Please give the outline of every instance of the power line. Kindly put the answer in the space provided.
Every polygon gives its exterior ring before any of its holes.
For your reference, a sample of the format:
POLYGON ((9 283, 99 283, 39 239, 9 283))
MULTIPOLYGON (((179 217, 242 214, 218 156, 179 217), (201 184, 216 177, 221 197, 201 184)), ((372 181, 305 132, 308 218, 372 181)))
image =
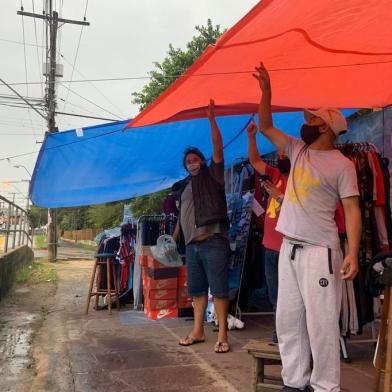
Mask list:
POLYGON ((75 92, 75 91, 64 85, 64 82, 59 82, 61 86, 67 89, 72 93, 76 95, 82 99, 86 101, 104 111, 116 117, 121 120, 123 120, 121 117, 100 106, 87 98, 84 97, 78 93, 75 92))
MULTIPOLYGON (((117 110, 118 110, 123 117, 125 117, 124 114, 121 109, 110 100, 94 83, 90 82, 88 82, 103 98, 117 110)), ((72 65, 73 64, 69 61, 67 59, 62 53, 59 53, 60 57, 70 65, 72 65)), ((87 77, 85 77, 75 66, 75 71, 83 78, 87 79, 87 77)))
MULTIPOLYGON (((98 116, 100 115, 95 112, 94 112, 88 108, 87 108, 83 106, 78 105, 71 102, 68 102, 68 105, 70 105, 74 107, 82 110, 85 111, 90 114, 98 116)), ((64 101, 64 99, 60 97, 59 96, 59 100, 64 101)))
MULTIPOLYGON (((108 118, 102 117, 85 115, 81 114, 56 111, 55 110, 55 114, 65 115, 68 116, 72 116, 82 118, 94 119, 107 121, 111 121, 114 122, 119 120, 117 119, 108 118)), ((0 106, 5 106, 9 107, 25 109, 29 109, 29 107, 25 105, 25 106, 14 104, 0 103, 0 106)), ((32 128, 34 128, 33 124, 31 124, 32 128)))
POLYGON ((21 45, 31 46, 36 47, 34 46, 43 47, 43 46, 37 44, 29 43, 25 43, 18 41, 6 39, 0 38, 0 41, 16 44, 21 45))
MULTIPOLYGON (((83 34, 84 28, 83 24, 81 27, 79 38, 75 55, 74 62, 72 68, 71 77, 70 79, 72 82, 75 69, 75 67, 79 51, 81 40, 83 34)), ((68 89, 66 97, 63 108, 64 112, 66 110, 67 100, 68 102, 69 94, 70 90, 68 89)), ((86 4, 84 16, 84 20, 86 20, 86 15, 88 3, 88 0, 86 0, 86 4)), ((71 82, 69 82, 69 86, 67 87, 70 87, 71 82)))
POLYGON ((35 134, 33 133, 1 133, 0 131, 0 137, 3 136, 35 136, 35 134))
MULTIPOLYGON (((42 151, 46 151, 64 147, 71 145, 85 142, 94 139, 98 139, 98 138, 107 136, 115 133, 122 132, 124 128, 121 128, 121 129, 110 131, 106 133, 98 135, 93 136, 88 138, 81 138, 80 140, 76 140, 72 142, 65 143, 60 145, 49 147, 42 149, 41 150, 42 151)), ((9 160, 21 157, 30 155, 35 154, 40 152, 40 149, 26 153, 24 153, 6 157, 0 158, 0 161, 9 160)))
MULTIPOLYGON (((295 71, 300 70, 312 70, 319 69, 338 68, 358 66, 374 65, 383 64, 388 64, 392 63, 392 60, 385 60, 387 61, 371 62, 359 63, 341 64, 331 65, 309 66, 303 66, 287 68, 277 68, 267 70, 270 72, 295 71)), ((136 76, 134 77, 101 78, 97 79, 69 80, 62 81, 62 83, 75 83, 98 82, 123 81, 130 80, 137 80, 152 79, 152 76, 136 76)), ((254 70, 245 70, 243 71, 238 71, 216 72, 204 73, 188 75, 185 75, 187 78, 194 77, 234 75, 239 74, 251 74, 255 72, 254 70)), ((176 75, 159 75, 160 78, 177 78, 185 74, 178 74, 176 75)), ((9 85, 23 85, 26 83, 16 82, 9 85)), ((31 82, 28 84, 38 84, 41 82, 31 82)))
MULTIPOLYGON (((28 81, 27 62, 26 50, 25 39, 25 33, 24 18, 22 14, 22 26, 23 40, 24 46, 23 44, 24 54, 25 76, 26 82, 26 93, 28 97, 29 95, 29 88, 28 81)), ((31 124, 33 131, 34 133, 34 127, 32 122, 30 110, 28 108, 28 114, 31 124)), ((24 8, 23 5, 23 1, 21 0, 21 9, 23 12, 24 8)), ((42 83, 41 86, 42 88, 42 83)))
POLYGON ((31 107, 37 113, 43 118, 46 120, 46 117, 43 115, 32 105, 22 96, 14 89, 7 83, 1 78, 0 77, 0 82, 1 82, 6 86, 24 101, 25 101, 27 105, 31 107))
MULTIPOLYGON (((39 51, 37 31, 36 21, 34 17, 34 28, 36 45, 36 49, 38 68, 39 75, 41 82, 41 95, 43 95, 43 80, 42 76, 40 60, 39 55, 39 51)), ((35 13, 35 7, 34 0, 32 0, 32 5, 33 13, 35 13)), ((23 19, 23 16, 22 17, 23 19)))

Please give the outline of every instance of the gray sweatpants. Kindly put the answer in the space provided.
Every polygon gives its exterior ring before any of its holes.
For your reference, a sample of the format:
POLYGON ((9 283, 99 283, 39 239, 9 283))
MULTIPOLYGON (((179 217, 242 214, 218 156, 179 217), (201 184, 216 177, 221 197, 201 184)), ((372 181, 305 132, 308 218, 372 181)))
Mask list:
POLYGON ((283 366, 282 376, 285 385, 295 388, 304 389, 308 384, 312 386, 315 392, 340 392, 340 371, 339 320, 342 286, 340 274, 340 268, 343 260, 341 251, 284 239, 281 248, 279 262, 279 282, 277 312, 277 331, 283 366), (311 356, 313 360, 313 369, 309 368, 311 356))

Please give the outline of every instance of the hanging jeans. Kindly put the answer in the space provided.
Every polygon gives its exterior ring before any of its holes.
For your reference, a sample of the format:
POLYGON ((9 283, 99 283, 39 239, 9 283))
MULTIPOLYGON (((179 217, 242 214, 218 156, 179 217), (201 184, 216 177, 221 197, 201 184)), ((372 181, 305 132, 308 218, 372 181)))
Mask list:
POLYGON ((279 261, 279 283, 277 313, 277 332, 283 367, 282 374, 284 384, 291 387, 302 389, 310 384, 316 392, 340 392, 340 374, 339 317, 341 301, 342 281, 339 273, 342 262, 342 256, 341 251, 290 240, 285 238, 282 244, 279 261), (313 359, 313 369, 310 368, 311 355, 313 359))

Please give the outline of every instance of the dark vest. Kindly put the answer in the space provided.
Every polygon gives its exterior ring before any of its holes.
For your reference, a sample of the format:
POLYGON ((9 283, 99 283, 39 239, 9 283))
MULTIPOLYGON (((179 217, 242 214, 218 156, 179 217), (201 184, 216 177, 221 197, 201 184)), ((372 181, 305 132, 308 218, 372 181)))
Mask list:
MULTIPOLYGON (((224 184, 221 184, 212 177, 207 166, 204 166, 197 175, 192 177, 192 189, 195 211, 195 222, 197 227, 204 226, 210 224, 219 223, 228 226, 227 207, 224 184)), ((190 178, 188 177, 180 181, 176 185, 180 195, 179 198, 181 202, 181 196, 190 178)))

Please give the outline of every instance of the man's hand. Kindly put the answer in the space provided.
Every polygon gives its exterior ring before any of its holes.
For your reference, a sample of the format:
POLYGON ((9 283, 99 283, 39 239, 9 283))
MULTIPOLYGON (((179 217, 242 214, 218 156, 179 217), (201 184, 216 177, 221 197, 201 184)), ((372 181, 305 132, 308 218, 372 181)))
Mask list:
POLYGON ((264 186, 270 196, 276 199, 282 197, 282 192, 270 181, 266 180, 265 182, 264 180, 264 186))
POLYGON ((262 62, 260 62, 260 66, 259 67, 255 67, 256 73, 253 74, 253 78, 254 77, 258 80, 260 88, 263 93, 271 93, 271 86, 269 74, 267 70, 262 62))
POLYGON ((347 280, 353 280, 358 272, 358 261, 357 257, 354 257, 350 255, 347 255, 344 260, 343 264, 340 270, 340 272, 342 275, 342 279, 347 280))
POLYGON ((248 124, 247 131, 248 137, 254 137, 256 135, 257 131, 258 130, 256 125, 253 119, 252 120, 249 125, 248 124))
POLYGON ((206 114, 207 114, 208 119, 211 121, 215 120, 215 104, 213 99, 210 99, 206 114))

